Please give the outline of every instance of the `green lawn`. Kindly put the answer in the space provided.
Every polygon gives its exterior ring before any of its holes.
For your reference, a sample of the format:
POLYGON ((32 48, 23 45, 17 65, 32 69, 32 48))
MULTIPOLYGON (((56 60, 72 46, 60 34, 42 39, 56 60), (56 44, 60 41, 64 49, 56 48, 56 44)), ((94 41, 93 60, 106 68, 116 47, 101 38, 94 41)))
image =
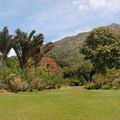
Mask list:
POLYGON ((120 120, 120 91, 118 90, 100 90, 90 91, 72 88, 70 89, 66 89, 54 90, 38 92, 27 93, 23 93, 7 95, 0 95, 0 120, 120 120))

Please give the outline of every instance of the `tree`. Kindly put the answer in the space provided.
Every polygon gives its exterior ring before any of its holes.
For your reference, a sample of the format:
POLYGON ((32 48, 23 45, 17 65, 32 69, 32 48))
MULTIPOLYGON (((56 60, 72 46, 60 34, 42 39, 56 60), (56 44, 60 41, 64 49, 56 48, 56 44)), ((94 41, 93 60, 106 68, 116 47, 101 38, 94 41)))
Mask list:
POLYGON ((47 52, 52 49, 53 45, 52 43, 49 43, 45 45, 43 44, 44 40, 43 34, 34 35, 35 33, 34 29, 29 35, 27 33, 23 32, 19 29, 17 29, 16 32, 16 36, 14 37, 13 48, 15 51, 18 58, 18 59, 20 66, 20 67, 23 71, 27 66, 29 60, 31 57, 34 61, 36 66, 39 61, 40 63, 40 59, 43 55, 44 54, 47 52))
POLYGON ((110 69, 114 68, 119 69, 120 67, 120 34, 116 33, 108 28, 109 27, 100 27, 102 28, 95 29, 91 32, 90 33, 85 42, 81 50, 81 52, 85 55, 85 59, 89 59, 93 65, 94 69, 91 71, 91 75, 92 75, 96 72, 104 74, 108 68, 110 69))
POLYGON ((8 30, 7 27, 4 27, 2 32, 0 32, 0 66, 3 66, 4 64, 4 62, 3 62, 7 56, 11 48, 12 40, 12 35, 10 35, 8 30))

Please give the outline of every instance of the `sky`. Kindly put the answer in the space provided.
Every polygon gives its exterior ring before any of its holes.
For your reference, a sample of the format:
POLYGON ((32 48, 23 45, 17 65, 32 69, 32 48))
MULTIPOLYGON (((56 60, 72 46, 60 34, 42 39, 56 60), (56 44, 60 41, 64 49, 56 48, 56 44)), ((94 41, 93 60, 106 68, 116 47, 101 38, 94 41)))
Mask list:
POLYGON ((108 25, 114 23, 120 23, 120 3, 119 5, 120 0, 0 0, 0 29, 1 31, 4 26, 8 26, 8 28, 11 34, 14 34, 14 31, 18 28, 29 33, 30 31, 34 29, 38 33, 43 33, 45 38, 45 42, 58 40, 66 36, 77 34, 81 32, 89 31, 95 27, 97 27, 103 25, 108 25))

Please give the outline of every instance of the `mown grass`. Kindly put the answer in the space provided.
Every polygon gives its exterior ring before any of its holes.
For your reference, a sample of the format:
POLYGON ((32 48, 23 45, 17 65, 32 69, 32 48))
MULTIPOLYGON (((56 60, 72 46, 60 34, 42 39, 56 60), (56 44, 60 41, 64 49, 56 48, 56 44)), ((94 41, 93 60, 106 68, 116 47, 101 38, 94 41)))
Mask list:
POLYGON ((90 91, 78 89, 70 88, 71 89, 66 89, 54 90, 38 92, 27 93, 23 93, 7 95, 0 95, 0 120, 120 120, 120 91, 118 90, 98 90, 90 91))

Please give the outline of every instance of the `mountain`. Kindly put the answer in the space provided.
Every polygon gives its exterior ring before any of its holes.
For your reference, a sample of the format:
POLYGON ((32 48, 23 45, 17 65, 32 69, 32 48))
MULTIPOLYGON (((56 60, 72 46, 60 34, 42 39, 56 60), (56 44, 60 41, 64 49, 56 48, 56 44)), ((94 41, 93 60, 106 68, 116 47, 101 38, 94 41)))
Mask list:
MULTIPOLYGON (((76 35, 72 36, 69 36, 55 42, 54 43, 55 46, 53 50, 52 51, 55 56, 59 59, 67 62, 71 64, 76 64, 80 62, 83 58, 79 51, 80 48, 83 43, 88 35, 89 35, 90 32, 83 32, 85 33, 80 33, 76 35)), ((115 23, 112 24, 108 26, 101 26, 104 27, 109 27, 110 29, 115 31, 116 32, 120 32, 120 25, 115 23)))
POLYGON ((120 34, 120 24, 112 23, 114 24, 112 24, 108 26, 105 27, 108 27, 112 30, 116 32, 119 32, 120 34))

